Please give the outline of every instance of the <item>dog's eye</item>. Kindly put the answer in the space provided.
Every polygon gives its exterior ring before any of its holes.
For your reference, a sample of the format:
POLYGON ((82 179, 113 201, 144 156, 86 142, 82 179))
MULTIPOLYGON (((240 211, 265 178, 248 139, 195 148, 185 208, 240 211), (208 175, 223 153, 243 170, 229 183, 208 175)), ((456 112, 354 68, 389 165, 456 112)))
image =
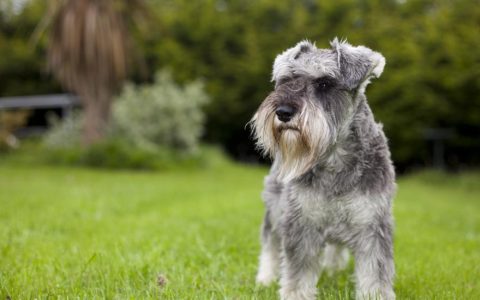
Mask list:
POLYGON ((335 81, 333 78, 329 77, 320 77, 322 78, 318 78, 313 81, 313 85, 316 91, 321 92, 326 92, 328 91, 335 86, 335 81))

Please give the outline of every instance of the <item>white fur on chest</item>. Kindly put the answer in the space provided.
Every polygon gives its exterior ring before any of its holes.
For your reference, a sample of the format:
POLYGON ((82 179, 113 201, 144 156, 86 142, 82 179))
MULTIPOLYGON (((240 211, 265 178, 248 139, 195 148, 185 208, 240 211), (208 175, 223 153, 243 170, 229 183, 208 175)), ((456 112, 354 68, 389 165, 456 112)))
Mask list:
POLYGON ((297 191, 296 200, 297 204, 301 209, 303 218, 321 227, 331 226, 339 222, 345 218, 347 211, 344 203, 344 199, 329 199, 320 191, 312 189, 300 189, 297 191))
POLYGON ((302 216, 307 222, 316 226, 326 233, 333 233, 341 231, 346 227, 360 229, 374 222, 380 205, 382 205, 380 199, 357 194, 354 192, 338 198, 328 199, 323 192, 312 188, 313 189, 298 189, 296 192, 296 203, 301 208, 302 216))

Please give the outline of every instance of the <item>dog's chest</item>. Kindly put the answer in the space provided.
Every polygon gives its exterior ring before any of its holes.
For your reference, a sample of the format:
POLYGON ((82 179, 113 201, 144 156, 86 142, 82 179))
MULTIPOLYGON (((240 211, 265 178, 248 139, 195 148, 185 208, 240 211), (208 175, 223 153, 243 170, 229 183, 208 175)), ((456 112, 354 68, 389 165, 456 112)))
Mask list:
POLYGON ((328 198, 320 189, 301 189, 297 191, 295 202, 298 206, 302 214, 302 219, 311 226, 315 226, 329 238, 336 240, 346 240, 345 232, 352 234, 352 231, 359 230, 370 222, 373 216, 373 211, 369 209, 369 204, 361 197, 356 197, 351 194, 336 198, 328 198))
POLYGON ((348 209, 345 205, 344 199, 328 199, 322 191, 311 189, 302 189, 297 192, 297 196, 295 200, 296 204, 301 208, 303 218, 316 224, 323 228, 330 227, 347 220, 349 214, 348 209))

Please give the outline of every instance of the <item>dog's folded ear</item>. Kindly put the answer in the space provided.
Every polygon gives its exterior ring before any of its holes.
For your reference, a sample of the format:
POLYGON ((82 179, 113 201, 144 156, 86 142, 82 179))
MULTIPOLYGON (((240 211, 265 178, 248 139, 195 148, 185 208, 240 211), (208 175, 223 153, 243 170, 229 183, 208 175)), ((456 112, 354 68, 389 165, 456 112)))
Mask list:
POLYGON ((368 48, 363 46, 353 46, 345 41, 339 41, 336 37, 331 43, 332 50, 336 54, 338 67, 346 85, 351 89, 364 89, 368 84, 371 78, 378 78, 382 74, 385 64, 385 59, 383 55, 368 48))

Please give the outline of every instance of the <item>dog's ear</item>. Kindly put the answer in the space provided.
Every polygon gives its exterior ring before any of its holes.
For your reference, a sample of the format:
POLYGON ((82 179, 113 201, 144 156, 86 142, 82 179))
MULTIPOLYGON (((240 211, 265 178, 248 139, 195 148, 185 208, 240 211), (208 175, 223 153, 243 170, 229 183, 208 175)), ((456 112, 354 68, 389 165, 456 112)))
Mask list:
POLYGON ((363 46, 358 46, 354 47, 345 41, 339 41, 336 37, 331 43, 332 50, 336 55, 338 67, 346 85, 351 89, 358 89, 363 90, 368 84, 371 78, 378 78, 382 74, 385 64, 385 59, 383 55, 368 48, 363 46))

